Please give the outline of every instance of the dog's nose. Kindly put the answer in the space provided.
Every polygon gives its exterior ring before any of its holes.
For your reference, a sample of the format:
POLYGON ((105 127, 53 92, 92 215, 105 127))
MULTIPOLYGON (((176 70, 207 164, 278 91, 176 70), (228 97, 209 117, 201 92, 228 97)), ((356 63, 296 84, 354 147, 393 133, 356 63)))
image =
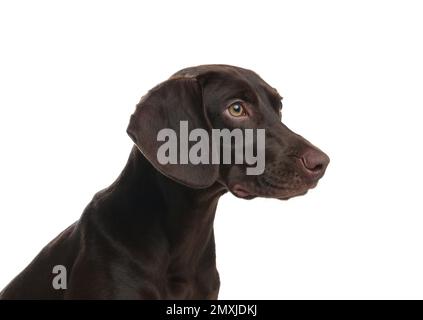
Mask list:
POLYGON ((330 160, 328 156, 323 152, 317 149, 313 148, 308 148, 300 158, 302 166, 303 166, 303 170, 309 177, 317 180, 322 177, 328 165, 330 160))

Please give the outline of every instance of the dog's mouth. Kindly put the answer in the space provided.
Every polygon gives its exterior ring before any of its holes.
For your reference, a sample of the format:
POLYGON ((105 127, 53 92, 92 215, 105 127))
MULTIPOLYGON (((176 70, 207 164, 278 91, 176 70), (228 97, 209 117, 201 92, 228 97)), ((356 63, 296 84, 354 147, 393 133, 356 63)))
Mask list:
POLYGON ((266 192, 266 190, 254 191, 240 184, 235 184, 230 190, 236 197, 249 200, 256 197, 275 198, 281 200, 287 200, 291 198, 304 195, 311 189, 315 188, 318 182, 316 181, 304 186, 300 188, 293 190, 288 190, 276 188, 272 188, 266 192))
POLYGON ((277 199, 282 200, 288 200, 295 197, 300 196, 302 196, 308 193, 308 191, 316 186, 317 185, 314 185, 308 188, 305 188, 301 190, 293 192, 288 192, 287 194, 277 198, 277 199))

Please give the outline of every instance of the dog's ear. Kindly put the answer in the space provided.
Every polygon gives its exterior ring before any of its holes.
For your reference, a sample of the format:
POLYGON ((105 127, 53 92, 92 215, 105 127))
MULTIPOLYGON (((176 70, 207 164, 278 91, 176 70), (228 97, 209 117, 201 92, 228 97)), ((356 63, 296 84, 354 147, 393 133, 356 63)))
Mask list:
MULTIPOLYGON (((156 169, 168 177, 192 188, 206 188, 215 182, 218 176, 218 165, 211 164, 211 148, 210 141, 208 142, 209 152, 209 164, 193 164, 189 161, 185 164, 181 163, 180 153, 181 149, 180 136, 180 127, 181 121, 187 121, 189 131, 199 128, 206 130, 210 138, 211 128, 205 113, 202 95, 202 87, 195 78, 171 78, 152 89, 142 98, 130 120, 127 132, 138 148, 156 169), (158 141, 158 132, 163 129, 171 129, 176 133, 177 141, 177 164, 162 164, 158 159, 158 150, 161 145, 168 142, 158 141)), ((189 147, 196 142, 187 142, 189 147)), ((187 141, 189 137, 181 137, 187 141)))

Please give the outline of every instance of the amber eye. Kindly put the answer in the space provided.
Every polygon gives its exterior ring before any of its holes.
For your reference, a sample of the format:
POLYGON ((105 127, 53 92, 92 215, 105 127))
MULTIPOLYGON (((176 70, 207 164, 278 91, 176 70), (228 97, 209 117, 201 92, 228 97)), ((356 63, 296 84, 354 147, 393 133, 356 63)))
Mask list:
POLYGON ((241 102, 236 102, 234 103, 228 107, 228 110, 231 116, 235 117, 239 117, 246 116, 247 114, 243 105, 241 102))

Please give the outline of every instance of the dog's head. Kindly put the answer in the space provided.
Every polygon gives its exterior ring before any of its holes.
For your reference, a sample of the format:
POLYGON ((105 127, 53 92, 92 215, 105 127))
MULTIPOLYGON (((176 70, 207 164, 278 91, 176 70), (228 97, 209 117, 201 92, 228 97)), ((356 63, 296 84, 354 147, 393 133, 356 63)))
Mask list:
POLYGON ((127 131, 139 149, 157 170, 172 179, 193 188, 204 188, 216 183, 222 184, 236 196, 248 199, 258 196, 285 199, 306 193, 308 189, 313 188, 324 173, 329 162, 328 156, 309 142, 286 127, 281 121, 282 99, 276 90, 270 86, 255 73, 246 69, 224 65, 205 65, 181 70, 148 92, 141 100, 133 114, 127 131), (164 128, 173 129, 175 133, 175 141, 192 149, 185 155, 179 150, 177 155, 178 163, 162 163, 157 156, 163 142, 158 141, 159 132, 164 128), (222 139, 223 144, 215 146, 213 138, 217 129, 231 133, 228 140, 222 139), (186 157, 195 154, 199 160, 198 154, 205 151, 204 147, 210 147, 210 152, 199 157, 206 161, 192 163, 186 157), (180 129, 181 121, 188 125, 188 132, 200 128, 203 132, 188 136, 180 129), (247 155, 249 147, 263 164, 248 162, 247 155), (229 159, 224 159, 225 151, 232 151, 229 159), (242 141, 238 141, 234 132, 241 133, 242 141), (245 155, 244 161, 235 158, 240 154, 245 155), (255 171, 257 174, 247 174, 248 170, 255 171), (202 139, 202 143, 196 143, 202 139))

